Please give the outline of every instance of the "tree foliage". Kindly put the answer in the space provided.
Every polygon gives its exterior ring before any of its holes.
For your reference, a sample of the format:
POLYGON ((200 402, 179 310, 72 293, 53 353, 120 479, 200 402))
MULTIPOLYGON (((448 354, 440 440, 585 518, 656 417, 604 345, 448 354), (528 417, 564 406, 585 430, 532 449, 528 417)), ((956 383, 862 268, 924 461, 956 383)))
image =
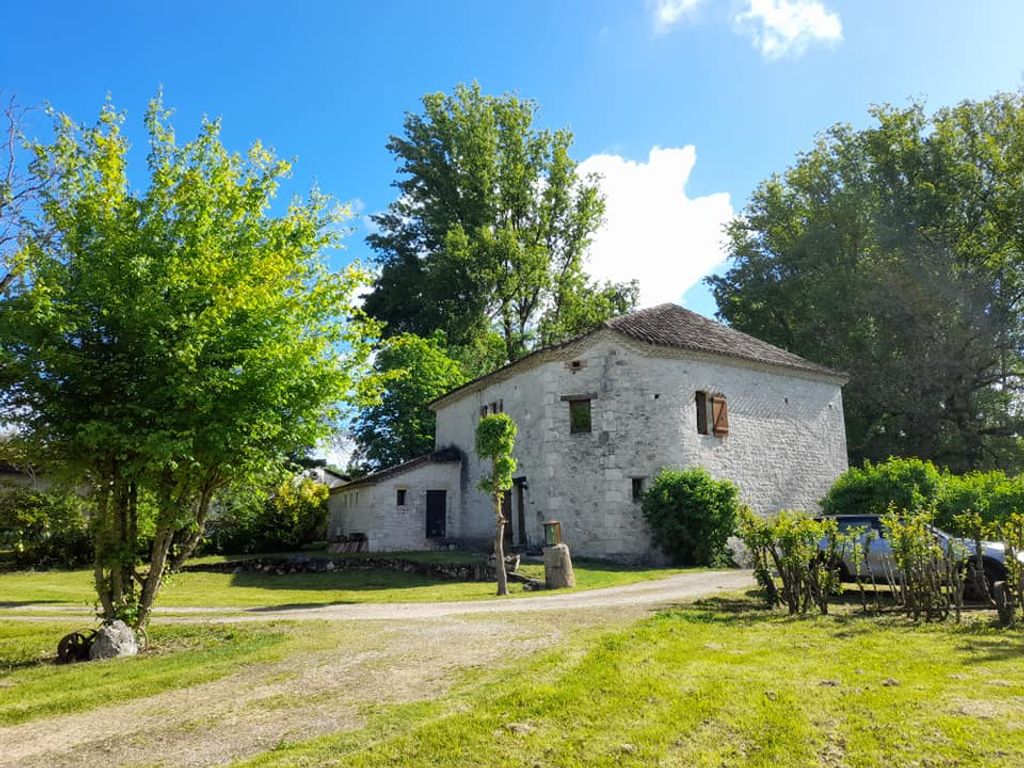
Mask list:
POLYGON ((457 87, 452 95, 436 93, 423 97, 423 113, 406 115, 402 136, 392 136, 387 146, 399 163, 398 197, 384 213, 372 217, 380 230, 368 239, 377 254, 381 272, 366 303, 367 312, 386 323, 387 334, 415 333, 426 337, 441 329, 455 348, 469 348, 468 357, 480 366, 466 372, 475 376, 499 364, 519 358, 538 345, 552 343, 585 330, 609 316, 631 309, 636 299, 636 285, 597 285, 585 275, 584 261, 591 238, 602 219, 604 204, 594 178, 581 179, 569 153, 573 137, 567 130, 549 131, 533 127, 537 105, 510 95, 488 96, 475 85, 457 87), (487 339, 495 335, 502 342, 499 348, 487 339), (498 354, 483 359, 481 350, 498 354))
POLYGON ((435 415, 426 405, 466 381, 461 364, 449 357, 443 334, 439 332, 427 339, 411 334, 402 334, 386 339, 381 343, 374 360, 375 384, 384 387, 383 391, 364 398, 363 406, 354 422, 353 432, 359 447, 355 461, 362 468, 373 470, 394 465, 431 451, 434 446, 435 415))
POLYGON ((59 488, 43 490, 13 485, 8 487, 0 483, 0 550, 11 553, 14 566, 20 569, 44 567, 68 568, 88 564, 92 555, 92 542, 88 532, 85 501, 73 492, 59 488))
POLYGON ((883 515, 891 508, 907 511, 916 511, 934 504, 943 488, 944 475, 930 462, 915 458, 900 459, 894 458, 884 462, 874 463, 867 459, 861 467, 851 467, 837 478, 821 502, 823 513, 830 515, 883 515))
POLYGON ((149 136, 148 185, 138 192, 128 182, 128 145, 121 131, 123 117, 107 104, 95 125, 78 127, 64 115, 56 116, 54 142, 34 147, 33 176, 43 182, 40 223, 50 236, 29 232, 22 253, 26 279, 0 306, 0 352, 4 379, 0 415, 33 442, 41 460, 68 468, 94 488, 95 578, 104 616, 145 623, 167 568, 177 568, 198 543, 214 492, 230 481, 257 474, 326 435, 366 356, 369 327, 353 304, 364 277, 357 267, 334 273, 326 267, 325 251, 337 244, 340 211, 316 191, 274 216, 268 209, 288 165, 257 142, 244 157, 223 148, 218 121, 205 121, 196 139, 179 145, 159 99, 153 101, 144 119, 149 136), (140 550, 138 503, 149 495, 157 507, 154 537, 148 553, 140 550))
POLYGON ((513 477, 517 464, 512 455, 514 450, 517 428, 513 418, 503 413, 486 415, 478 423, 475 434, 475 450, 478 457, 491 462, 491 471, 481 477, 478 487, 492 498, 495 506, 496 530, 494 545, 495 565, 497 573, 498 595, 507 595, 507 579, 504 561, 504 526, 510 523, 504 517, 502 500, 504 493, 513 487, 513 477))
POLYGON ((816 361, 849 372, 851 379, 844 391, 850 455, 855 460, 917 455, 958 470, 988 466, 1011 467, 1021 464, 1022 321, 1024 290, 1024 183, 1024 93, 1017 92, 943 109, 929 116, 921 106, 875 108, 873 125, 860 131, 841 124, 830 129, 786 171, 761 183, 744 211, 727 229, 733 265, 725 275, 709 278, 722 317, 737 327, 816 361))

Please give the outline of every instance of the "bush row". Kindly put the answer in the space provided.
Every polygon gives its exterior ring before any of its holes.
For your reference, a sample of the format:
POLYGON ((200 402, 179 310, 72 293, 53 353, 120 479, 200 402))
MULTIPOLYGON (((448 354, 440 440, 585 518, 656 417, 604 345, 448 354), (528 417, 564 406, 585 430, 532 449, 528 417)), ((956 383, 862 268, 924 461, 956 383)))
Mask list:
POLYGON ((1008 476, 1001 471, 973 472, 960 475, 941 470, 929 461, 913 458, 892 458, 885 462, 874 463, 867 461, 860 467, 850 468, 837 479, 822 501, 822 510, 829 515, 883 514, 891 508, 907 512, 930 510, 934 512, 934 522, 938 527, 959 535, 971 535, 972 531, 965 529, 963 523, 968 513, 976 514, 986 526, 1007 520, 1015 513, 1024 512, 1024 475, 1008 476))

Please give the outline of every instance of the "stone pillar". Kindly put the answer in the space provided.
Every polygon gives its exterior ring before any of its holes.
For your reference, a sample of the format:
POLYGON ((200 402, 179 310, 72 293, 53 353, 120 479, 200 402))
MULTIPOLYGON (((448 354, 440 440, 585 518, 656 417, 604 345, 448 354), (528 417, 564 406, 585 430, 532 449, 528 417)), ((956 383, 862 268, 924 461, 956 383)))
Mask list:
POLYGON ((575 587, 575 579, 568 545, 561 543, 543 549, 545 572, 545 585, 547 589, 555 589, 571 587, 575 587))

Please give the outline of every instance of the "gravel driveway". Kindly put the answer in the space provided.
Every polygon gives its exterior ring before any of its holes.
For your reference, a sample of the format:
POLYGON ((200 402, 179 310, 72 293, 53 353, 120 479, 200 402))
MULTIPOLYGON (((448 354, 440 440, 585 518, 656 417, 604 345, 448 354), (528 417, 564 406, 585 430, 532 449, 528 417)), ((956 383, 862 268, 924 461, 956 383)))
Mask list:
POLYGON ((275 619, 404 620, 430 619, 469 614, 518 613, 646 606, 651 608, 691 600, 722 591, 732 591, 754 587, 752 571, 734 569, 730 570, 690 572, 662 579, 600 589, 510 599, 422 603, 377 603, 343 604, 287 609, 248 609, 238 615, 226 616, 219 620, 230 622, 275 619))

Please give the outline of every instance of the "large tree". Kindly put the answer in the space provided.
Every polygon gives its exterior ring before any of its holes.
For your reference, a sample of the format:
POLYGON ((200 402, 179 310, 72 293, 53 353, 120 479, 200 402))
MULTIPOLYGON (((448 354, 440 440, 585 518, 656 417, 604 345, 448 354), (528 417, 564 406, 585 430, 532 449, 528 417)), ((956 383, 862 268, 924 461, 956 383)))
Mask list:
POLYGON ((39 180, 26 173, 19 159, 20 150, 24 144, 21 132, 26 110, 20 106, 13 95, 7 96, 0 90, 0 100, 4 100, 0 112, 0 294, 5 293, 20 274, 19 243, 23 231, 35 206, 40 188, 39 180))
POLYGON ((398 196, 384 213, 372 217, 379 230, 367 239, 376 252, 381 272, 365 304, 368 313, 386 323, 386 334, 413 333, 424 336, 443 330, 452 346, 471 350, 466 357, 480 368, 466 372, 475 375, 494 365, 515 360, 538 346, 565 338, 635 305, 635 285, 598 285, 585 275, 585 258, 593 233, 602 221, 604 206, 595 178, 581 178, 569 153, 573 136, 566 130, 551 131, 534 128, 535 103, 511 95, 487 96, 475 85, 457 87, 452 95, 437 93, 424 96, 422 114, 407 114, 402 136, 392 136, 387 146, 399 163, 398 196), (496 349, 486 339, 495 333, 503 343, 496 349), (481 350, 498 352, 497 356, 480 356, 481 350))
POLYGON ((859 131, 840 124, 827 131, 792 167, 760 184, 743 213, 728 228, 733 263, 725 275, 709 278, 722 316, 734 326, 817 361, 847 371, 852 376, 844 394, 851 459, 882 459, 890 455, 921 455, 959 470, 983 466, 1020 467, 1024 414, 1022 407, 1024 250, 1024 95, 1012 92, 927 114, 921 106, 873 109, 873 125, 859 131))
POLYGON ((356 468, 373 470, 391 466, 431 451, 434 446, 435 415, 426 405, 467 380, 459 363, 448 356, 444 335, 438 332, 428 339, 411 334, 402 334, 383 340, 374 360, 374 389, 384 385, 384 392, 375 391, 365 401, 355 421, 353 432, 358 444, 358 453, 353 457, 356 468))
POLYGON ((33 177, 40 182, 41 226, 48 236, 25 233, 19 257, 25 276, 0 305, 0 420, 14 424, 43 461, 66 469, 91 485, 94 503, 95 579, 103 616, 145 624, 167 570, 178 568, 199 540, 213 495, 230 481, 258 475, 325 436, 339 407, 350 395, 366 354, 368 328, 353 301, 365 278, 356 267, 336 272, 327 267, 324 253, 336 244, 339 212, 321 193, 293 201, 279 216, 269 213, 272 199, 289 166, 256 142, 245 156, 230 153, 221 145, 219 122, 204 122, 196 139, 179 145, 158 99, 145 114, 149 137, 148 184, 140 191, 128 184, 128 144, 121 132, 123 117, 107 104, 95 125, 78 127, 67 116, 57 116, 55 141, 34 147, 33 177), (147 552, 138 533, 143 500, 154 508, 154 536, 147 552))

